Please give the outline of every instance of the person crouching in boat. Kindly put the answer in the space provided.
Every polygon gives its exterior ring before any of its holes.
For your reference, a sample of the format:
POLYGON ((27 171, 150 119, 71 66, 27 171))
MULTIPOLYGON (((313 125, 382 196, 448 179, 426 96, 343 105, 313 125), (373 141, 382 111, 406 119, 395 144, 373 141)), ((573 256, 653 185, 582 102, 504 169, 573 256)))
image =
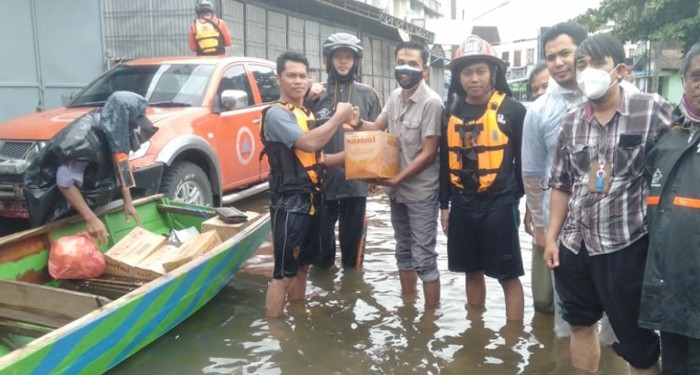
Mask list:
POLYGON ((339 102, 333 116, 321 125, 317 125, 311 112, 302 105, 308 89, 309 81, 308 77, 309 61, 304 55, 296 52, 285 52, 277 58, 277 80, 280 90, 280 100, 263 111, 262 119, 261 139, 270 164, 269 184, 270 188, 270 209, 274 254, 273 278, 268 287, 265 305, 265 315, 270 318, 281 317, 287 300, 304 300, 309 264, 318 258, 320 253, 319 220, 323 199, 321 191, 323 173, 326 167, 340 166, 344 161, 344 152, 324 156, 323 149, 343 123, 356 124, 359 120, 359 109, 346 102, 339 102))
POLYGON ((33 227, 57 220, 77 211, 86 222, 88 231, 98 242, 105 243, 108 238, 106 227, 95 214, 91 208, 109 203, 114 199, 117 191, 121 192, 126 220, 133 217, 140 226, 140 219, 133 204, 129 188, 136 185, 128 163, 129 152, 138 150, 157 130, 145 115, 147 101, 140 95, 125 91, 117 91, 108 98, 103 108, 91 111, 78 118, 54 135, 29 166, 25 175, 25 194, 30 222, 33 227))

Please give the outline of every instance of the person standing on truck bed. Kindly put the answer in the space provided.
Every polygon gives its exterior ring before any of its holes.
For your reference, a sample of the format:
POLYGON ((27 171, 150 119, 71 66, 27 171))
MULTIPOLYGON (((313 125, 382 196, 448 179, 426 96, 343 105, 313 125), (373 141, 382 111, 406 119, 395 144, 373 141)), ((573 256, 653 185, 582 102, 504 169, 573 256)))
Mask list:
POLYGON ((213 4, 207 0, 203 0, 195 6, 195 10, 197 17, 190 26, 189 39, 189 45, 191 50, 199 56, 216 55, 226 55, 225 47, 231 46, 232 42, 231 37, 225 22, 222 19, 215 17, 213 4))

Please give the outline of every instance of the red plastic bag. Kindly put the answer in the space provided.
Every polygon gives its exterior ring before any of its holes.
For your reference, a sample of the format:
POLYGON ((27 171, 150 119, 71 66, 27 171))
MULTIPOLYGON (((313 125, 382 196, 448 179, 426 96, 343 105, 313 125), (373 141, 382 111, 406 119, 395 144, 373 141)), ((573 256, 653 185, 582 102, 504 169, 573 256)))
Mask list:
POLYGON ((105 259, 92 238, 86 231, 78 234, 60 238, 52 244, 50 252, 48 265, 49 273, 54 279, 75 279, 94 278, 103 274, 105 270, 105 259))

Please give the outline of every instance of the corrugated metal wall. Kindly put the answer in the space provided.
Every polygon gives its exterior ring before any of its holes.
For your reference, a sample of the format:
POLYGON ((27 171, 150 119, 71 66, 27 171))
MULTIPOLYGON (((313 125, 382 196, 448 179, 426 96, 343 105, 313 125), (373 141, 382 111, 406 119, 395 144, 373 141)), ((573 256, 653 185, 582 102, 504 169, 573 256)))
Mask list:
POLYGON ((245 33, 244 18, 240 15, 244 15, 244 5, 237 1, 226 0, 221 3, 222 11, 221 13, 222 17, 226 22, 232 37, 233 46, 228 48, 227 51, 230 55, 237 56, 244 55, 244 39, 245 33))
POLYGON ((244 45, 245 55, 252 57, 267 58, 266 43, 266 38, 267 34, 266 29, 266 10, 263 8, 248 4, 245 8, 245 28, 246 32, 244 45))
MULTIPOLYGON (((214 0, 215 7, 227 24, 232 35, 234 45, 226 50, 231 55, 243 55, 268 59, 274 61, 279 54, 287 50, 294 50, 305 53, 310 63, 310 73, 314 80, 321 81, 326 79, 321 53, 321 43, 330 33, 345 32, 363 36, 365 51, 362 70, 364 82, 371 85, 385 98, 395 86, 392 70, 394 45, 385 40, 374 37, 364 31, 342 28, 312 17, 298 14, 288 15, 274 9, 234 0, 214 0)), ((104 0, 105 40, 107 51, 115 60, 122 58, 129 59, 158 56, 191 55, 188 44, 188 30, 195 17, 193 0, 104 0)))
MULTIPOLYGON (((192 55, 188 43, 188 30, 195 17, 194 8, 197 0, 24 0, 14 2, 0 1, 0 72, 0 121, 35 111, 38 108, 53 108, 62 105, 72 92, 95 78, 108 67, 123 59, 185 55, 192 55), (75 14, 81 14, 80 22, 75 22, 75 14)), ((226 22, 233 38, 233 46, 226 49, 229 55, 243 55, 275 60, 278 54, 288 49, 303 52, 309 60, 312 78, 318 82, 326 79, 321 53, 321 42, 332 33, 341 31, 362 36, 365 51, 362 68, 363 82, 373 86, 382 98, 386 98, 396 84, 393 78, 394 42, 374 36, 366 30, 356 30, 344 28, 318 18, 301 14, 287 14, 271 7, 257 5, 238 0, 212 0, 216 8, 226 22)))
POLYGON ((304 47, 306 56, 309 60, 312 76, 317 80, 321 79, 321 72, 323 68, 321 49, 322 51, 321 42, 321 35, 320 24, 317 22, 309 20, 305 20, 305 26, 304 30, 305 36, 305 42, 304 47))
POLYGON ((60 107, 72 92, 82 87, 106 68, 104 63, 100 13, 101 1, 89 0, 24 0, 22 1, 0 1, 0 84, 0 122, 41 109, 60 107), (81 15, 79 23, 75 21, 77 13, 81 15))
MULTIPOLYGON (((283 14, 271 11, 268 11, 267 43, 267 57, 269 60, 273 60, 282 53, 288 50, 287 35, 287 16, 283 14)), ((303 50, 303 45, 297 46, 289 46, 289 49, 296 49, 303 50)))
POLYGON ((105 21, 105 41, 109 57, 115 59, 131 59, 155 56, 174 56, 191 54, 188 44, 188 36, 189 26, 195 18, 193 1, 189 0, 104 0, 105 6, 103 17, 105 21))

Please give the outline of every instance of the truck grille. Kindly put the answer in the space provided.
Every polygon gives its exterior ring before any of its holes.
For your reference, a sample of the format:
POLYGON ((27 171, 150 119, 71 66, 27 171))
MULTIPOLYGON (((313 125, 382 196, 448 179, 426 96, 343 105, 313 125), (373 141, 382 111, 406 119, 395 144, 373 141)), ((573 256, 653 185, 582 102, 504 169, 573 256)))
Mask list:
POLYGON ((0 159, 24 159, 26 154, 36 142, 0 141, 0 159))

